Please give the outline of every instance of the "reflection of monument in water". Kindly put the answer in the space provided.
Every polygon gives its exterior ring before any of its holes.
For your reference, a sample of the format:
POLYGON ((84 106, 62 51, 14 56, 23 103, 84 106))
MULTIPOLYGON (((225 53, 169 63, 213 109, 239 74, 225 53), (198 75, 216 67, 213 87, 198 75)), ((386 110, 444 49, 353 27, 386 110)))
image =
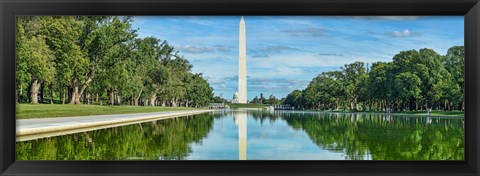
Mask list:
POLYGON ((234 118, 236 126, 237 124, 238 130, 238 136, 239 154, 239 160, 246 160, 247 144, 247 112, 245 111, 239 111, 235 113, 234 114, 234 118))
POLYGON ((240 21, 239 28, 239 58, 238 80, 238 92, 235 92, 235 97, 234 95, 233 103, 248 103, 247 96, 247 80, 246 76, 247 72, 246 67, 246 39, 245 22, 243 16, 242 16, 240 21))

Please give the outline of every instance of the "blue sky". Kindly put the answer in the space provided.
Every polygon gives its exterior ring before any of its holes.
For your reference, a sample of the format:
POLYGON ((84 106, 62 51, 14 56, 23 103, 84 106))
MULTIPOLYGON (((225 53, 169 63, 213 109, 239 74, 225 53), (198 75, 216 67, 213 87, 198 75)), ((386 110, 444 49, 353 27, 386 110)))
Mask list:
MULTIPOLYGON (((249 101, 262 92, 266 98, 271 94, 278 98, 284 97, 295 89, 304 89, 313 78, 323 71, 339 70, 342 65, 358 61, 369 63, 380 61, 391 61, 393 56, 403 50, 430 48, 444 55, 451 46, 464 45, 464 20, 463 16, 338 16, 245 16, 247 42, 247 85, 249 101)), ((231 99, 237 88, 238 58, 238 37, 240 16, 139 16, 134 18, 133 27, 138 29, 139 37, 153 36, 162 40, 166 40, 193 64, 193 72, 203 74, 213 88, 215 95, 223 95, 223 98, 231 99)))

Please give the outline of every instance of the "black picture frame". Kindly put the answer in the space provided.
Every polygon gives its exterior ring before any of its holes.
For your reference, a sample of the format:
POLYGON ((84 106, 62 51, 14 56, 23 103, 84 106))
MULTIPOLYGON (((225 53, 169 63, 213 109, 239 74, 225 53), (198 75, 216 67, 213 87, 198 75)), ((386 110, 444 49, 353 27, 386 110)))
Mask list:
POLYGON ((479 132, 480 104, 479 84, 480 74, 480 4, 478 0, 82 0, 0 0, 1 29, 0 66, 0 171, 2 176, 13 175, 181 175, 263 175, 376 175, 389 176, 412 175, 447 175, 478 176, 480 172, 479 132), (461 15, 465 16, 465 152, 465 161, 15 161, 15 35, 15 15, 461 15))

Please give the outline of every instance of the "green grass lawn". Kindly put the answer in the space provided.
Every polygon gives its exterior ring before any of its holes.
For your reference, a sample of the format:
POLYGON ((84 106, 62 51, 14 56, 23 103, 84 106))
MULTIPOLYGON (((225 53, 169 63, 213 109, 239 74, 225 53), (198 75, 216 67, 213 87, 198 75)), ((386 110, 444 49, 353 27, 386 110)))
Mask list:
POLYGON ((230 103, 226 105, 230 106, 230 108, 263 108, 267 106, 268 106, 270 105, 260 104, 236 104, 230 103))
POLYGON ((119 114, 153 112, 166 111, 191 110, 200 108, 173 107, 162 107, 140 106, 113 106, 89 105, 53 104, 17 104, 17 111, 16 115, 17 119, 41 118, 54 117, 82 116, 93 115, 119 114))

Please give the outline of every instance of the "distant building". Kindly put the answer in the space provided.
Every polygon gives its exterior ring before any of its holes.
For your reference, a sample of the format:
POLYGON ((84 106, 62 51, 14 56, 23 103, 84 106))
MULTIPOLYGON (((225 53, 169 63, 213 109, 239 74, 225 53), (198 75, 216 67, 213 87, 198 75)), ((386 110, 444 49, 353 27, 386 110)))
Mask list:
POLYGON ((231 102, 232 103, 240 103, 238 95, 238 94, 237 90, 234 94, 233 98, 231 102))

